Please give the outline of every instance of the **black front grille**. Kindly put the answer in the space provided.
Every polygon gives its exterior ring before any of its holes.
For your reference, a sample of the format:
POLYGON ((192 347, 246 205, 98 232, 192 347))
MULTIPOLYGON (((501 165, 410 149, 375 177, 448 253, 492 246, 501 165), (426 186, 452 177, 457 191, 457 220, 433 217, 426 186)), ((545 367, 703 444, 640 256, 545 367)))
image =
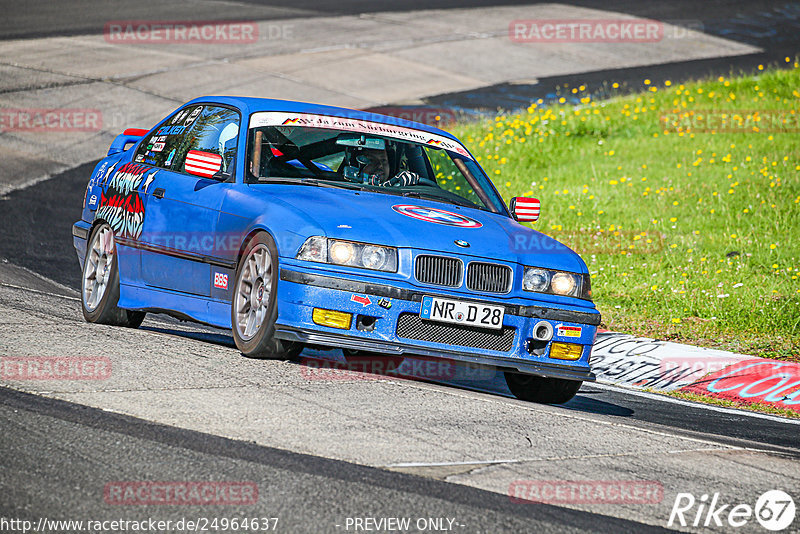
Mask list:
POLYGON ((511 283, 513 275, 512 269, 505 265, 490 263, 476 262, 472 262, 468 265, 467 276, 467 288, 474 291, 497 293, 508 293, 511 289, 511 283))
POLYGON ((506 352, 512 349, 516 331, 514 327, 505 326, 499 330, 492 330, 473 327, 422 320, 418 315, 410 313, 404 313, 399 316, 397 326, 397 336, 401 338, 466 347, 506 352))
POLYGON ((460 259, 440 256, 424 255, 420 255, 416 257, 415 272, 415 276, 418 281, 428 284, 447 287, 460 287, 462 278, 463 264, 460 259))

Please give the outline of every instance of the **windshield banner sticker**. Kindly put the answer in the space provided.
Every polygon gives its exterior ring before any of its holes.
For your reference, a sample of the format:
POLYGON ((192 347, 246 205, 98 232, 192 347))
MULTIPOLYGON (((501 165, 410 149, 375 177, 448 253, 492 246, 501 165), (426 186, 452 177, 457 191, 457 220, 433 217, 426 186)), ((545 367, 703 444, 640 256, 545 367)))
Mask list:
POLYGON ((463 228, 480 228, 483 226, 480 222, 468 217, 440 209, 413 205, 395 205, 391 208, 396 212, 412 218, 428 222, 463 228))
POLYGON ((443 136, 422 131, 395 125, 363 120, 313 114, 274 112, 259 112, 252 115, 250 121, 250 128, 255 128, 267 126, 298 126, 314 128, 321 128, 385 136, 423 144, 433 147, 446 149, 467 158, 472 159, 468 151, 458 142, 443 136))

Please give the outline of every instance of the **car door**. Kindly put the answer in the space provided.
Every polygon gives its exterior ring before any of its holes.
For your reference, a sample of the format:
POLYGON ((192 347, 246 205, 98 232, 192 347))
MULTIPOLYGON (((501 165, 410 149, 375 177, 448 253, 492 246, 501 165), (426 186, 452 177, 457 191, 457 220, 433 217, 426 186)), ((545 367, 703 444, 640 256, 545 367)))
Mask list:
POLYGON ((141 272, 144 283, 151 287, 171 290, 206 297, 211 295, 213 266, 220 264, 219 240, 216 231, 219 209, 226 192, 230 188, 234 169, 240 118, 238 111, 226 107, 211 105, 198 105, 185 108, 169 119, 147 139, 142 143, 143 152, 135 157, 143 163, 158 166, 158 171, 145 186, 146 203, 141 240, 141 272))

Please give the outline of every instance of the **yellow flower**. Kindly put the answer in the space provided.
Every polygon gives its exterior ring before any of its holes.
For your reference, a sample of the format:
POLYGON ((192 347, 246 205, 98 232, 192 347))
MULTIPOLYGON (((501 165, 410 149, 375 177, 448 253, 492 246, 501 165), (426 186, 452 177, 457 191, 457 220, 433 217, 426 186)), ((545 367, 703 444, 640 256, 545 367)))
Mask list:
POLYGON ((671 321, 674 324, 679 324, 681 323, 681 319, 679 318, 672 318, 671 321))

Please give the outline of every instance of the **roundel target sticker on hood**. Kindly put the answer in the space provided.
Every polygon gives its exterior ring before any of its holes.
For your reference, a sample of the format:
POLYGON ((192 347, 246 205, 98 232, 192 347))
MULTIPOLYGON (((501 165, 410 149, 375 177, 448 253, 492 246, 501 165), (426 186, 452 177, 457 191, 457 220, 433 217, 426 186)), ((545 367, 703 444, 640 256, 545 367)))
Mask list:
POLYGON ((392 209, 398 213, 416 219, 433 223, 464 228, 479 228, 483 226, 480 222, 468 217, 440 209, 413 205, 408 205, 402 204, 392 206, 392 209))

